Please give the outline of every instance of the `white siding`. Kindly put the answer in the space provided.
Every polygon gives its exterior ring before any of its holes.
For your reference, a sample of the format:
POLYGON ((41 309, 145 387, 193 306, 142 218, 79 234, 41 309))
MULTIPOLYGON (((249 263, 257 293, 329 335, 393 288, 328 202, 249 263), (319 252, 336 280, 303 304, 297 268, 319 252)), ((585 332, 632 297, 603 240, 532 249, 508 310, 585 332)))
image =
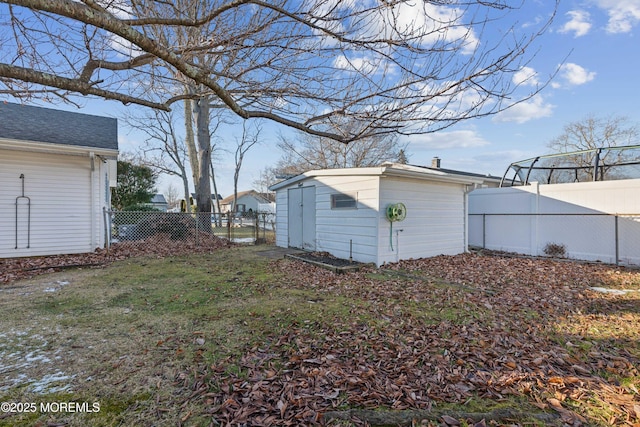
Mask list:
POLYGON ((108 178, 106 165, 96 157, 94 164, 95 171, 91 173, 91 161, 89 157, 50 154, 4 150, 0 150, 0 257, 8 257, 90 252, 97 247, 102 247, 104 239, 104 226, 101 207, 105 206, 105 198, 108 178), (22 194, 20 175, 25 175, 25 195, 30 198, 31 211, 30 242, 27 242, 28 222, 26 199, 21 199, 18 214, 18 249, 16 249, 16 198, 22 194))
POLYGON ((237 205, 245 205, 245 213, 252 209, 252 212, 257 212, 259 203, 260 203, 258 199, 252 195, 244 195, 240 197, 239 197, 237 201, 237 205))
POLYGON ((354 261, 376 263, 377 245, 377 217, 379 176, 353 176, 340 176, 320 177, 316 178, 316 250, 328 252, 339 258, 349 259, 350 254, 354 261), (358 206, 354 209, 331 209, 331 194, 346 194, 355 198, 358 206))
POLYGON ((378 264, 394 262, 404 259, 429 257, 444 254, 451 255, 465 252, 465 198, 463 185, 394 178, 382 178, 381 185, 378 244, 379 248, 378 264), (386 206, 402 202, 408 210, 405 221, 390 223, 386 218, 386 206), (390 232, 392 233, 393 250, 390 240, 390 232))
MULTIPOLYGON (((377 238, 378 176, 321 176, 307 179, 303 181, 303 186, 316 186, 316 250, 328 252, 337 257, 347 259, 351 256, 355 261, 364 262, 376 262, 377 252, 377 238), (351 195, 357 199, 357 209, 331 209, 331 195, 340 193, 351 195)), ((288 247, 288 189, 298 186, 294 185, 279 189, 276 194, 276 246, 288 247)))
POLYGON ((288 200, 287 198, 288 194, 287 187, 276 191, 276 246, 287 248, 288 246, 288 200))

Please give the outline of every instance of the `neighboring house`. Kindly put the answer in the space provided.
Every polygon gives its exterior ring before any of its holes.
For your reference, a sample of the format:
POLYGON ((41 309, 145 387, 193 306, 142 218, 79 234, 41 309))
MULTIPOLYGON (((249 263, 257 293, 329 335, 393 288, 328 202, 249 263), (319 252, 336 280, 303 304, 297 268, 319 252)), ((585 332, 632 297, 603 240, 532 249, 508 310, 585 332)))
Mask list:
POLYGON ((275 201, 273 193, 260 193, 254 190, 248 190, 248 191, 237 192, 237 202, 234 206, 234 195, 231 195, 220 201, 222 212, 239 212, 243 213, 250 212, 258 212, 260 205, 269 204, 275 201))
POLYGON ((4 103, 0 103, 0 258, 91 252, 106 245, 104 210, 110 207, 110 188, 116 185, 117 172, 116 165, 118 150, 116 119, 38 107, 4 103))
POLYGON ((168 208, 168 204, 163 194, 157 193, 152 198, 148 205, 160 211, 167 212, 168 208))
POLYGON ((310 171, 274 185, 270 189, 276 192, 276 246, 328 252, 336 257, 379 265, 404 259, 428 257, 443 254, 458 254, 467 251, 467 196, 470 191, 493 183, 494 179, 475 174, 447 172, 434 168, 387 163, 379 167, 320 170, 310 171), (395 214, 407 215, 402 221, 392 222, 387 218, 402 219, 395 214), (407 208, 401 213, 399 202, 407 208))

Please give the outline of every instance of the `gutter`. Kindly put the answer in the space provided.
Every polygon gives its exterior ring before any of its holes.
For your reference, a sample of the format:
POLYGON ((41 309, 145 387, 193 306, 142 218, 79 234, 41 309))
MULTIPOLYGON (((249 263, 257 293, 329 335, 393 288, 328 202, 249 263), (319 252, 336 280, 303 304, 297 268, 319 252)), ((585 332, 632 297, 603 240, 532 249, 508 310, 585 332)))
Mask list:
POLYGON ((330 169, 315 170, 309 171, 286 180, 269 187, 269 191, 276 191, 280 189, 314 177, 347 176, 378 176, 383 177, 388 176, 409 178, 425 180, 437 182, 481 185, 485 181, 480 178, 459 175, 422 168, 417 168, 409 166, 396 164, 384 164, 380 167, 352 168, 330 169))
POLYGON ((16 151, 38 152, 43 153, 70 155, 85 157, 91 157, 92 153, 107 159, 117 159, 118 153, 118 149, 113 149, 85 146, 77 146, 65 144, 58 144, 30 141, 0 138, 0 149, 4 149, 16 151))

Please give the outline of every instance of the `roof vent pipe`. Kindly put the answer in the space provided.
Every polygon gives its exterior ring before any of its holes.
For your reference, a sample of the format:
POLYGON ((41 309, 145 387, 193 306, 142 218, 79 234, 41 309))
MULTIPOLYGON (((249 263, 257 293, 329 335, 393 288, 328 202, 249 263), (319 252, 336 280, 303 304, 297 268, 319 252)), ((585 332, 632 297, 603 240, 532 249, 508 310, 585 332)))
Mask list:
POLYGON ((441 166, 441 160, 440 158, 436 156, 437 157, 433 157, 431 165, 432 168, 438 168, 438 170, 441 166))

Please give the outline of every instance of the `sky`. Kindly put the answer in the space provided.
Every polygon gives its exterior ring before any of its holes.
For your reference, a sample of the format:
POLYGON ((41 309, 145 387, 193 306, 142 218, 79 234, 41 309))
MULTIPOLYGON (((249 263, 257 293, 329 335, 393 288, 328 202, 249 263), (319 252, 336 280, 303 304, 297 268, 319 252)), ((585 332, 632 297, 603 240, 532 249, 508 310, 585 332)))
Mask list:
MULTIPOLYGON (((549 142, 562 133, 564 126, 571 122, 579 121, 591 114, 598 117, 625 116, 632 123, 640 123, 640 84, 636 81, 640 73, 640 0, 562 0, 552 24, 536 44, 537 52, 529 66, 513 77, 529 83, 543 82, 557 70, 557 74, 543 90, 533 98, 497 115, 465 121, 443 131, 431 134, 407 136, 399 141, 406 144, 410 164, 429 166, 433 157, 439 157, 444 168, 501 176, 512 162, 550 153, 549 142)), ((281 155, 276 145, 279 133, 289 131, 281 126, 266 124, 263 128, 260 144, 245 154, 238 191, 251 189, 261 170, 276 163, 281 155)), ((234 161, 231 153, 220 152, 215 163, 217 174, 218 192, 224 197, 232 194, 234 161)), ((524 27, 546 20, 552 12, 553 4, 552 0, 526 0, 527 8, 520 11, 519 23, 524 27)), ((113 101, 87 100, 81 112, 118 117, 124 114, 124 107, 113 101)), ((144 136, 127 128, 121 119, 119 125, 119 145, 122 152, 133 152, 144 142, 144 136)), ((239 133, 237 129, 227 128, 220 135, 228 148, 233 148, 233 140, 239 133)), ((157 190, 162 193, 172 184, 177 188, 181 188, 179 181, 161 176, 157 190)), ((71 106, 60 108, 74 110, 71 106)))

